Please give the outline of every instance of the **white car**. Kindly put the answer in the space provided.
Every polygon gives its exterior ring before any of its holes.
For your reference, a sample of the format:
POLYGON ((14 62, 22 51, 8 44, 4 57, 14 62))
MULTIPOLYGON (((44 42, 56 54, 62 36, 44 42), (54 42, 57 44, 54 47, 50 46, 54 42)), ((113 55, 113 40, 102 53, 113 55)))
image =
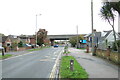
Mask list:
POLYGON ((4 49, 1 45, 0 47, 0 50, 4 49))

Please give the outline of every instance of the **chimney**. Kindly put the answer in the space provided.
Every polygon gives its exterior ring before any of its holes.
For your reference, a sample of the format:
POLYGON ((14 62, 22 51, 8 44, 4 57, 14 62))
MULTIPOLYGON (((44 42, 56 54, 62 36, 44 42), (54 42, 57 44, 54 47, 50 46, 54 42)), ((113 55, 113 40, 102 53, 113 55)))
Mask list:
POLYGON ((93 29, 93 33, 97 32, 96 31, 96 29, 93 29))

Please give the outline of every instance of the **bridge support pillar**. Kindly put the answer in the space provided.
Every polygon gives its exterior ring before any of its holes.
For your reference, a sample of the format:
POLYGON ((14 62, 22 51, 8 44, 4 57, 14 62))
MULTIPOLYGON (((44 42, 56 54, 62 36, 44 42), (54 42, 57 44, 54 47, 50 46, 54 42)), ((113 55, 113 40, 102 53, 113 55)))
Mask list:
POLYGON ((51 46, 55 45, 54 44, 54 40, 50 40, 51 42, 51 46))

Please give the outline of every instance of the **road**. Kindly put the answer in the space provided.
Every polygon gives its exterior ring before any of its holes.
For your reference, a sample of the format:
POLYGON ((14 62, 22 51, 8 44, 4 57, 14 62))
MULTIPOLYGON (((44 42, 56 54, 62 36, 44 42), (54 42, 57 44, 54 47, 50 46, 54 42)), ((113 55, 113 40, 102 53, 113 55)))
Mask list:
POLYGON ((2 61, 2 78, 49 78, 51 72, 55 63, 55 61, 58 56, 63 49, 63 47, 54 48, 52 47, 53 48, 48 48, 38 51, 34 51, 18 56, 13 58, 7 59, 2 61))

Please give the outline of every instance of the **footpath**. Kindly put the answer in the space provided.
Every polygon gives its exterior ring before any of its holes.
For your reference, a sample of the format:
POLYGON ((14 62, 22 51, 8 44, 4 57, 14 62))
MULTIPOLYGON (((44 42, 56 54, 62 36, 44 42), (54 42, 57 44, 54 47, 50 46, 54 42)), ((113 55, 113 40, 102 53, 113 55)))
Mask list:
POLYGON ((118 66, 115 65, 110 63, 111 62, 106 61, 103 59, 93 56, 92 57, 92 53, 85 53, 86 50, 82 50, 74 48, 70 48, 68 49, 70 53, 69 55, 71 55, 75 57, 76 59, 80 64, 86 71, 89 75, 89 78, 118 78, 120 75, 120 69, 118 72, 118 66))

